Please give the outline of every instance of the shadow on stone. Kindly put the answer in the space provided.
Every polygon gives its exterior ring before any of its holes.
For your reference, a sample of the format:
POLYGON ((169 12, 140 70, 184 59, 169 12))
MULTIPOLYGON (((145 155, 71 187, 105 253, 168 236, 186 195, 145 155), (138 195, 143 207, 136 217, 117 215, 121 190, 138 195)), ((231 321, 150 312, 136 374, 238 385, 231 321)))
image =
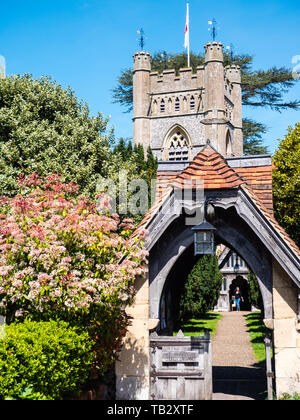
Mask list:
POLYGON ((213 366, 213 394, 224 394, 229 397, 225 399, 230 399, 230 396, 243 397, 255 400, 266 400, 267 396, 267 385, 266 376, 263 364, 256 364, 250 367, 225 366, 227 367, 219 366, 213 366))

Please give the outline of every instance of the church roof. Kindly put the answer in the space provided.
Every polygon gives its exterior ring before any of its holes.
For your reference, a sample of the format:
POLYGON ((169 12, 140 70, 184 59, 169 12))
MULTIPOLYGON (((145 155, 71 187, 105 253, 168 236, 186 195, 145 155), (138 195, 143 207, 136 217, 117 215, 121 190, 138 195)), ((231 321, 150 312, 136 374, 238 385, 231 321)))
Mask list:
POLYGON ((205 190, 214 189, 227 189, 236 188, 244 183, 244 182, 238 174, 233 168, 230 168, 225 160, 214 148, 209 145, 207 145, 194 159, 189 166, 178 175, 172 182, 172 186, 179 188, 183 187, 187 181, 199 180, 203 181, 203 186, 205 190))

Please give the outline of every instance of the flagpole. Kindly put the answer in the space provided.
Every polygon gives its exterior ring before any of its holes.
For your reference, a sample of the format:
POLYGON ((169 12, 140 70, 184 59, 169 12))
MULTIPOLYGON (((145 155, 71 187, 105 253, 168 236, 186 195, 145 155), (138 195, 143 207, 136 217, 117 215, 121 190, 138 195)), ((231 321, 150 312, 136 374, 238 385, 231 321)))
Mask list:
MULTIPOLYGON (((189 28, 188 43, 188 67, 190 67, 190 22, 189 24, 189 28)), ((189 14, 189 0, 188 1, 188 16, 189 14)))
POLYGON ((186 25, 186 35, 185 46, 187 49, 187 55, 188 63, 188 67, 190 67, 190 33, 189 16, 189 0, 187 0, 187 8, 186 25))

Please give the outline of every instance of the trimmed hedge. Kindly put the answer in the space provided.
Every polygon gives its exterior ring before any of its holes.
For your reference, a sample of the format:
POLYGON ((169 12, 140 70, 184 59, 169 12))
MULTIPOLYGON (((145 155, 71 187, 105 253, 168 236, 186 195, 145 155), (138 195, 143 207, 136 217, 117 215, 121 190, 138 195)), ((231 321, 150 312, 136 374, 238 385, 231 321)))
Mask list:
POLYGON ((61 321, 37 322, 27 320, 23 323, 14 323, 6 327, 6 334, 4 339, 0 341, 0 399, 12 399, 59 400, 76 396, 89 377, 93 359, 92 344, 88 333, 80 331, 66 323, 61 321))

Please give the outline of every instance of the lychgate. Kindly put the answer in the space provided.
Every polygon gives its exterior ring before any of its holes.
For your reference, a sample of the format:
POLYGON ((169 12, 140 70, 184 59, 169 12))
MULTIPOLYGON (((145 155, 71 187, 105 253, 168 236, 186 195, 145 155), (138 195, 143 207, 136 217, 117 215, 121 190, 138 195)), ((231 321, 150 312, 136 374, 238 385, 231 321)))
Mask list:
MULTIPOLYGON (((300 320, 299 316, 300 264, 300 250, 275 220, 273 214, 272 179, 273 166, 270 156, 243 156, 242 136, 241 73, 238 67, 224 68, 222 45, 216 42, 205 46, 205 63, 194 74, 191 69, 182 69, 178 75, 169 70, 160 75, 151 72, 151 58, 149 53, 140 52, 134 55, 134 141, 152 149, 160 161, 157 176, 158 184, 156 202, 137 229, 147 229, 149 233, 146 245, 149 252, 148 276, 136 280, 137 295, 135 303, 128 311, 132 318, 132 324, 124 341, 124 347, 116 367, 117 399, 157 399, 176 398, 187 399, 210 399, 208 375, 199 343, 198 351, 191 349, 192 339, 186 338, 187 345, 178 351, 182 340, 173 336, 173 322, 184 281, 196 261, 194 253, 194 235, 190 221, 193 214, 203 216, 203 204, 209 201, 210 222, 215 229, 215 245, 223 244, 242 259, 257 278, 263 299, 265 323, 270 332, 274 352, 275 368, 274 391, 278 394, 300 392, 300 320), (195 382, 196 395, 190 392, 191 385, 185 388, 184 381, 195 382), (154 332, 163 337, 150 336, 154 332)), ((195 225, 200 222, 195 216, 195 225)))

